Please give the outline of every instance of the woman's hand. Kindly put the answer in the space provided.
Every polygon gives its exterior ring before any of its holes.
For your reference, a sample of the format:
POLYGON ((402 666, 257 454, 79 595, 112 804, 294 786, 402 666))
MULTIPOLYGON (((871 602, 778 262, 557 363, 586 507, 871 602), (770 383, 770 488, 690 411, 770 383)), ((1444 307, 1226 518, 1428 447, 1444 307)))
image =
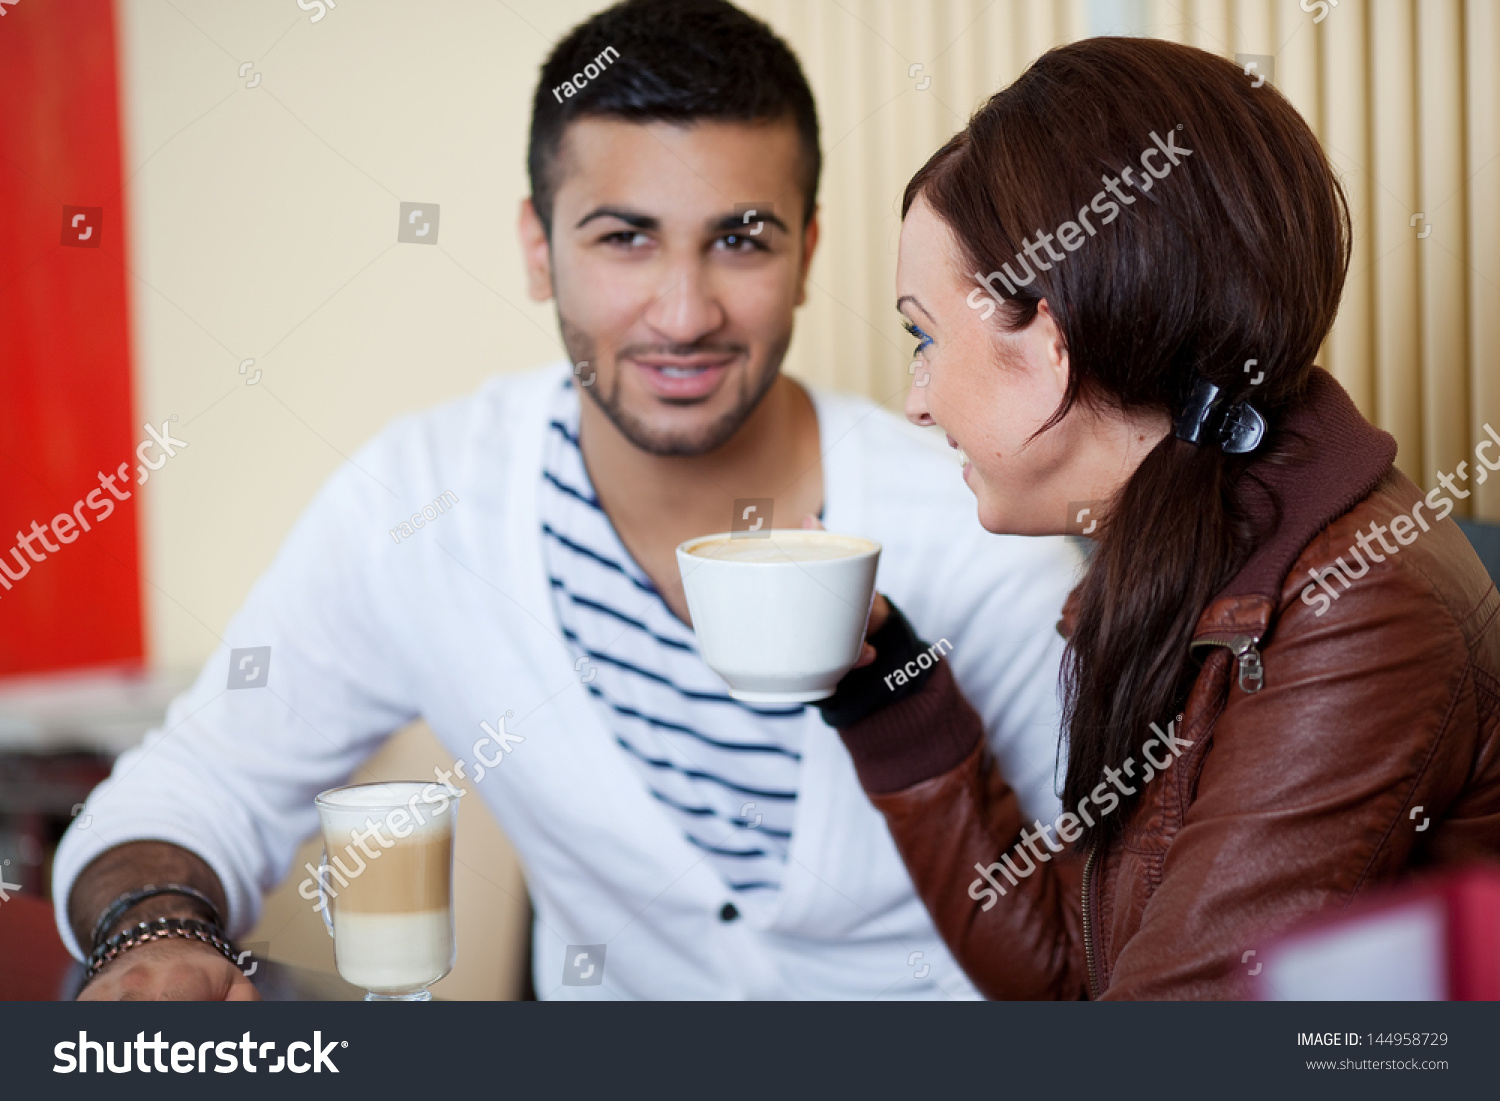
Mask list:
MULTIPOLYGON (((883 595, 877 592, 873 596, 865 633, 867 639, 882 627, 889 615, 890 606, 883 595)), ((861 653, 853 668, 860 668, 873 663, 877 656, 875 648, 867 641, 863 645, 861 653)), ((802 521, 802 528, 809 530, 824 530, 824 526, 816 516, 808 515, 802 521)))
MULTIPOLYGON (((876 592, 873 597, 871 610, 866 629, 867 639, 882 627, 889 615, 890 606, 883 594, 876 592)), ((863 645, 861 655, 854 667, 859 668, 873 663, 877 655, 874 647, 867 640, 863 645)))

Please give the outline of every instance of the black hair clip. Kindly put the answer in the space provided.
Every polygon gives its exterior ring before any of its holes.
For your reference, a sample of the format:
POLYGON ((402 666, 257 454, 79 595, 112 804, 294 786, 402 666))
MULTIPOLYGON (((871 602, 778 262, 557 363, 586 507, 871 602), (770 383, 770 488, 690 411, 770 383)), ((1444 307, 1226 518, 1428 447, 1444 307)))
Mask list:
POLYGON ((1227 396, 1221 388, 1200 377, 1196 377, 1191 394, 1182 413, 1175 421, 1174 433, 1177 438, 1198 446, 1217 445, 1228 454, 1243 454, 1255 450, 1263 440, 1267 429, 1266 421, 1255 408, 1244 401, 1222 409, 1227 396))

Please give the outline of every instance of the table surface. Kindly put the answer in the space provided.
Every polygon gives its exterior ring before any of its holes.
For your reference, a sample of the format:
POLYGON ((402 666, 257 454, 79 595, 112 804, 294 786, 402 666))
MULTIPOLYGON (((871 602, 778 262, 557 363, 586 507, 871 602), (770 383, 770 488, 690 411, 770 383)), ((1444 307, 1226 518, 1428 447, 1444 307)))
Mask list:
MULTIPOLYGON (((50 901, 9 891, 9 900, 0 901, 0 1001, 37 1001, 72 1000, 81 982, 84 967, 71 957, 58 934, 50 901)), ((361 1000, 363 991, 345 982, 338 976, 265 960, 254 961, 251 979, 265 1001, 328 1001, 361 1000)))

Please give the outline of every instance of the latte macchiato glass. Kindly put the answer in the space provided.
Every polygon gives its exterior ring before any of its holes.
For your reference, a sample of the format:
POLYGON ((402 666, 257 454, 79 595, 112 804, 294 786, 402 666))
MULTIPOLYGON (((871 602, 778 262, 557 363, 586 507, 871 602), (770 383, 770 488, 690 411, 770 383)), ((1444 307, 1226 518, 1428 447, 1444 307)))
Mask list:
POLYGON ((367 990, 366 1000, 430 1000, 429 986, 451 971, 456 953, 452 911, 452 862, 458 799, 442 785, 417 781, 365 784, 327 790, 316 798, 325 847, 318 892, 325 923, 334 939, 337 970, 346 981, 367 990))
POLYGON ((795 703, 827 698, 858 658, 873 597, 880 545, 871 539, 816 530, 794 530, 706 535, 682 543, 676 553, 691 617, 705 663, 725 680, 734 699, 760 703, 795 703))

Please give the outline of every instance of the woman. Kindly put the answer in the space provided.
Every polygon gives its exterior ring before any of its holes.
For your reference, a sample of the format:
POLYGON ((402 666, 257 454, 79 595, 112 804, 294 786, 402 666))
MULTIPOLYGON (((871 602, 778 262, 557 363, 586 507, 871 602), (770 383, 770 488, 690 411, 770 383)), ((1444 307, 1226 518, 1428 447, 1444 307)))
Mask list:
MULTIPOLYGON (((948 947, 988 997, 1216 998, 1249 994, 1247 952, 1303 918, 1417 869, 1500 853, 1500 763, 1495 704, 1500 692, 1500 598, 1456 525, 1446 489, 1425 495, 1393 467, 1395 441, 1363 420, 1342 388, 1312 361, 1334 318, 1349 259, 1349 220, 1343 194, 1312 132, 1270 83, 1258 87, 1225 59, 1158 40, 1099 37, 1050 51, 985 107, 917 173, 905 192, 897 301, 919 343, 907 417, 947 432, 988 531, 1032 536, 1087 531, 1098 545, 1059 626, 1065 636, 1062 816, 1049 823, 1027 816, 983 748, 981 724, 943 663, 891 692, 888 676, 921 646, 896 612, 870 638, 878 657, 826 704, 948 947)), ((1484 443, 1450 484, 1482 481, 1500 462, 1484 443)))

